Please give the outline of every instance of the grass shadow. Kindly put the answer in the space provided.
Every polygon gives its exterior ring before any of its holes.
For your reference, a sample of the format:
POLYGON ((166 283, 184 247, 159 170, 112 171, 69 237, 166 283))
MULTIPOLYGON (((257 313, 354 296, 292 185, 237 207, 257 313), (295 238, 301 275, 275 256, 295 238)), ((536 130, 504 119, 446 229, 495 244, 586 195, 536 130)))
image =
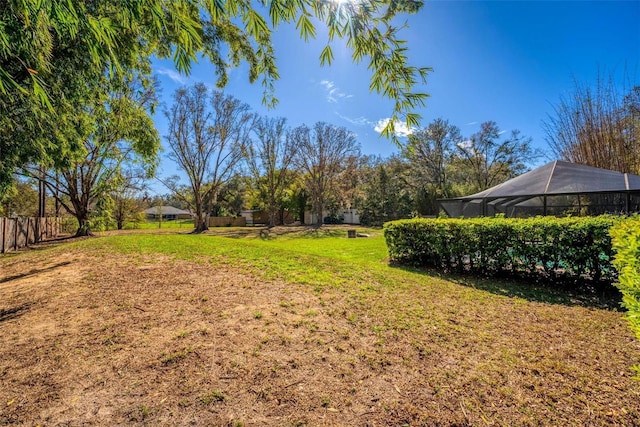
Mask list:
POLYGON ((241 228, 235 227, 231 228, 219 227, 210 227, 204 234, 213 236, 222 237, 232 238, 236 239, 249 238, 256 238, 260 237, 266 231, 268 235, 268 227, 247 227, 241 228))
POLYGON ((0 308, 0 322, 8 321, 9 320, 14 319, 24 314, 30 307, 34 305, 34 303, 27 302, 15 307, 9 308, 8 309, 0 308))
POLYGON ((468 272, 460 273, 446 272, 433 268, 421 268, 395 264, 390 264, 391 267, 410 272, 438 278, 455 283, 461 286, 470 287, 498 295, 515 298, 519 298, 534 302, 572 306, 578 306, 617 311, 626 311, 621 307, 622 297, 620 292, 612 283, 604 282, 594 282, 588 279, 558 280, 548 280, 538 276, 532 277, 504 274, 493 276, 481 276, 468 272))
POLYGON ((27 272, 3 278, 0 278, 0 283, 6 283, 15 280, 31 276, 50 271, 63 266, 68 265, 72 262, 67 261, 66 262, 62 262, 43 269, 34 269, 27 272))
POLYGON ((239 239, 242 238, 252 237, 256 237, 256 232, 253 230, 231 230, 224 232, 218 231, 214 233, 211 233, 212 235, 224 237, 235 238, 239 239))
POLYGON ((339 229, 310 227, 301 233, 300 237, 306 238, 310 238, 315 239, 329 237, 347 237, 347 234, 346 230, 339 229))
POLYGON ((218 227, 207 230, 206 234, 223 237, 234 238, 259 238, 263 240, 269 240, 277 238, 302 238, 317 239, 329 237, 347 237, 347 233, 346 228, 323 227, 319 227, 312 225, 297 225, 295 226, 279 226, 273 227, 259 226, 240 228, 233 228, 227 229, 218 227))
POLYGON ((15 251, 10 251, 0 255, 7 257, 11 256, 18 255, 23 252, 32 251, 39 251, 58 246, 62 244, 69 243, 82 240, 94 238, 100 236, 80 236, 80 237, 73 235, 65 235, 49 239, 44 240, 36 243, 33 243, 28 246, 22 247, 15 251))

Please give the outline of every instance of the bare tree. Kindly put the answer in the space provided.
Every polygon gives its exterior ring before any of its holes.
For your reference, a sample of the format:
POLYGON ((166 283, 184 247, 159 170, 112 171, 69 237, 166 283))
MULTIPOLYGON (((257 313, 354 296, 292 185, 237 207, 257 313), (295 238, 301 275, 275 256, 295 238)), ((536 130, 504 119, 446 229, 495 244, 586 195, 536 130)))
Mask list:
POLYGON ((575 82, 574 92, 568 97, 562 97, 553 112, 544 123, 548 144, 555 154, 561 159, 581 164, 628 173, 640 174, 640 86, 634 84, 629 91, 623 86, 621 90, 611 74, 607 80, 599 76, 594 88, 575 82))
POLYGON ((269 227, 275 226, 278 211, 283 201, 291 172, 291 167, 295 151, 292 146, 292 139, 287 134, 285 125, 287 120, 283 118, 276 119, 263 117, 255 122, 254 131, 256 138, 246 149, 246 160, 253 178, 253 184, 267 208, 269 216, 269 227))
POLYGON ((457 144, 457 150, 466 176, 473 191, 480 191, 489 188, 526 171, 528 163, 541 155, 531 147, 531 138, 523 138, 518 130, 513 130, 509 138, 500 140, 502 133, 496 123, 492 121, 481 123, 481 129, 467 140, 457 144))
POLYGON ((326 201, 333 189, 338 187, 336 180, 345 167, 350 155, 358 151, 355 135, 343 127, 337 127, 321 122, 317 122, 312 130, 305 125, 295 128, 289 136, 295 145, 297 153, 294 161, 300 172, 304 175, 305 185, 313 207, 313 211, 317 216, 316 226, 321 226, 323 220, 322 216, 326 201))
POLYGON ((175 182, 167 184, 172 191, 182 198, 194 213, 195 225, 195 232, 201 232, 208 229, 208 218, 213 207, 217 204, 220 191, 224 184, 232 178, 249 140, 249 133, 255 119, 255 114, 250 112, 249 106, 230 96, 218 91, 210 92, 203 83, 198 83, 191 87, 180 89, 175 92, 173 105, 165 114, 169 121, 169 132, 166 138, 170 148, 170 156, 187 175, 190 186, 190 195, 184 195, 179 192, 175 182))

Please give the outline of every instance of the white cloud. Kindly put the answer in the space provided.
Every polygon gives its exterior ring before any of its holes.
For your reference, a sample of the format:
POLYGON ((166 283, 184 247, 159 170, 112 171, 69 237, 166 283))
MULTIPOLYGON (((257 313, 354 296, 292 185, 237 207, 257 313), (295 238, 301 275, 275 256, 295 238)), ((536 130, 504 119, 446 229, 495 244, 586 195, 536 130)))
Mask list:
MULTIPOLYGON (((395 135, 399 137, 407 137, 417 130, 414 128, 407 127, 406 122, 396 121, 394 123, 395 135)), ((390 118, 379 119, 377 123, 375 123, 374 130, 379 133, 386 127, 390 120, 390 118)))
POLYGON ((182 75, 176 71, 171 69, 165 68, 161 68, 157 70, 158 74, 167 76, 168 77, 175 82, 183 85, 187 83, 187 79, 182 75))
POLYGON ((335 85, 333 81, 326 80, 322 80, 320 83, 325 89, 326 94, 326 98, 329 103, 337 103, 341 99, 347 99, 353 97, 353 95, 348 94, 341 92, 339 88, 335 85))
POLYGON ((353 118, 346 116, 343 115, 337 112, 334 113, 342 119, 354 125, 363 126, 370 126, 375 125, 375 123, 362 116, 357 118, 353 118))
POLYGON ((468 150, 471 149, 472 145, 472 141, 468 139, 457 143, 457 146, 464 150, 468 150))

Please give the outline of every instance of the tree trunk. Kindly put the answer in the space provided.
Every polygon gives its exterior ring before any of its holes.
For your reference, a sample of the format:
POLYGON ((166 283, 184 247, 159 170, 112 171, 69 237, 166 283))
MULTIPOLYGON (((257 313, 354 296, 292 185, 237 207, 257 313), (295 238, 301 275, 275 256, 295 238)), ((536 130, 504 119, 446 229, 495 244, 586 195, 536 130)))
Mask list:
POLYGON ((201 200, 196 200, 195 212, 194 219, 194 228, 193 233, 201 233, 208 230, 208 215, 204 213, 203 204, 201 200))
POLYGON ((197 208, 196 213, 196 214, 194 218, 194 225, 195 227, 193 233, 201 233, 208 230, 209 229, 208 224, 209 215, 205 213, 198 209, 197 208))
POLYGON ((322 226, 323 222, 323 214, 322 209, 323 211, 323 206, 321 202, 315 202, 317 219, 316 221, 315 228, 319 228, 322 226))
POLYGON ((277 208, 272 204, 270 204, 269 209, 269 223, 268 228, 272 228, 276 226, 276 222, 277 208))
POLYGON ((301 225, 305 225, 305 206, 301 206, 298 210, 298 214, 300 222, 301 225))
POLYGON ((75 237, 79 237, 88 236, 92 235, 90 228, 90 224, 88 218, 84 215, 78 215, 77 218, 79 225, 78 229, 75 235, 75 237))
POLYGON ((194 230, 194 233, 201 233, 208 230, 209 229, 207 224, 206 221, 203 221, 199 223, 194 230))

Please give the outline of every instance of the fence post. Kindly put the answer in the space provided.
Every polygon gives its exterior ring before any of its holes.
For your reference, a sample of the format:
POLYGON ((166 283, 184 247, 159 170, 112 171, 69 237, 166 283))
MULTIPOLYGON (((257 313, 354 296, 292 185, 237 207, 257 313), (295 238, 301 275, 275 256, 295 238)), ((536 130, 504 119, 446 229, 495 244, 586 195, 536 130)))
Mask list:
POLYGON ((18 218, 15 218, 14 221, 14 251, 17 251, 18 247, 18 218))
POLYGON ((2 242, 1 246, 2 252, 0 253, 5 253, 6 234, 7 232, 6 227, 7 223, 6 218, 0 218, 0 220, 2 223, 2 232, 1 234, 2 238, 2 242))
POLYGON ((30 223, 31 217, 27 217, 26 227, 25 246, 25 247, 29 247, 29 239, 30 223))

